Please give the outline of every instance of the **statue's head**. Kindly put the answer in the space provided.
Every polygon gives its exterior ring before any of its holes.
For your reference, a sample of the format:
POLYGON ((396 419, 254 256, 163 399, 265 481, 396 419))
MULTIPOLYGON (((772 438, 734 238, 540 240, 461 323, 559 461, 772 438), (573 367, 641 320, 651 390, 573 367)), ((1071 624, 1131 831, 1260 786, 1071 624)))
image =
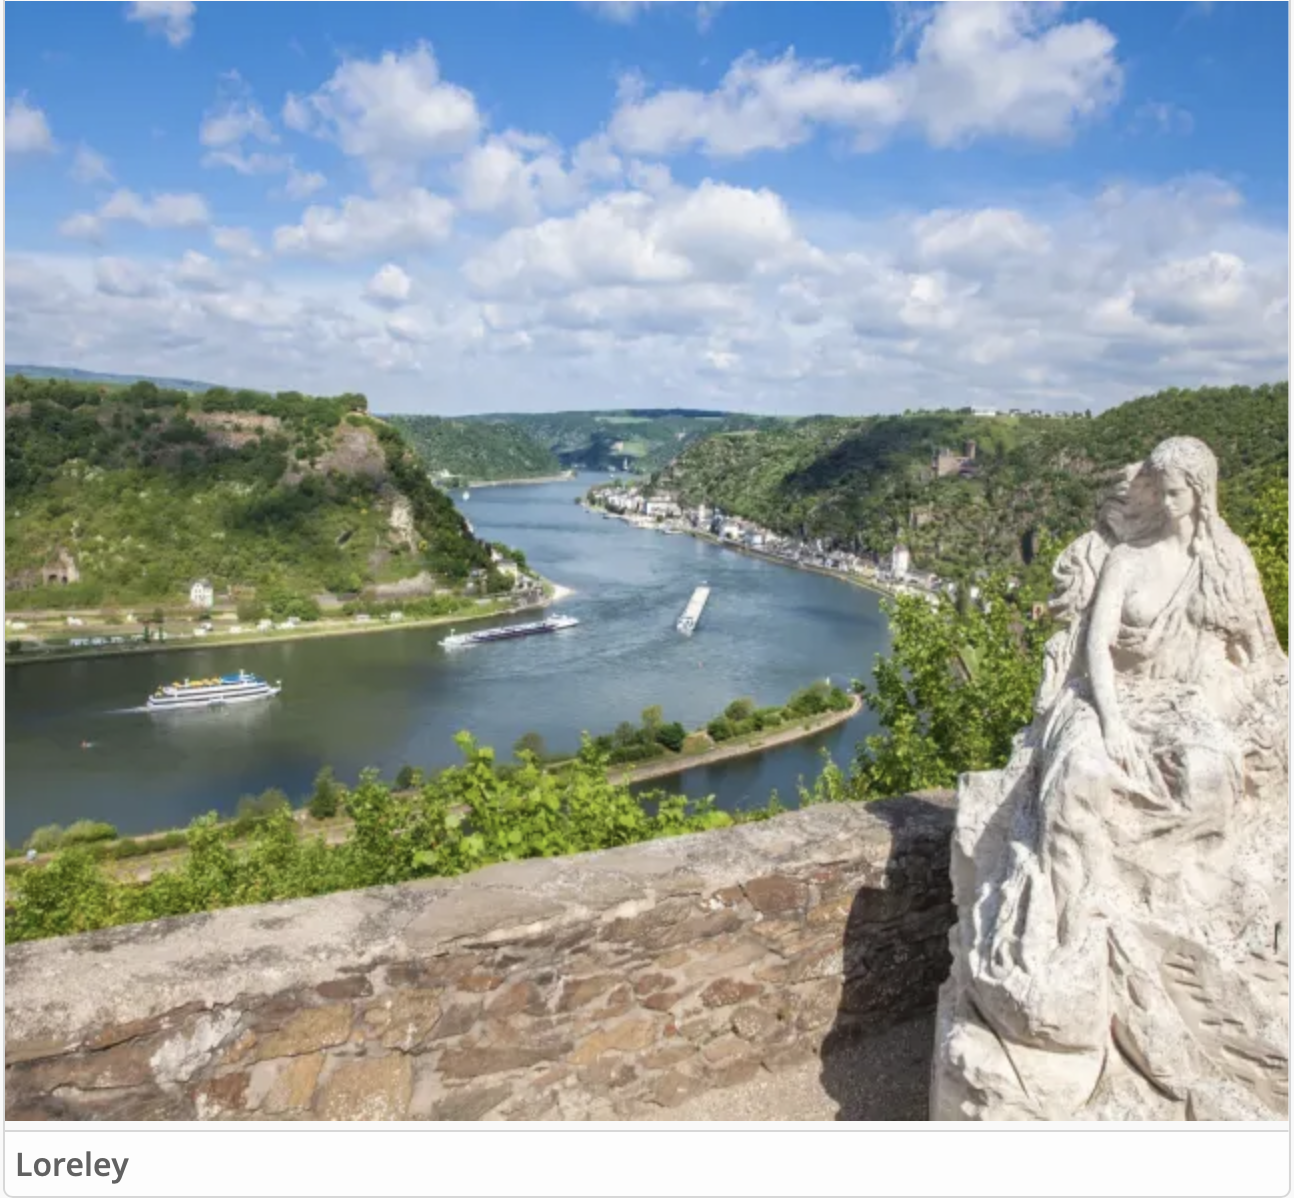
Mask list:
POLYGON ((1205 443, 1193 437, 1174 437, 1161 442, 1148 457, 1143 468, 1143 474, 1154 483, 1161 513, 1173 522, 1191 514, 1209 521, 1217 512, 1218 467, 1215 456, 1205 443))

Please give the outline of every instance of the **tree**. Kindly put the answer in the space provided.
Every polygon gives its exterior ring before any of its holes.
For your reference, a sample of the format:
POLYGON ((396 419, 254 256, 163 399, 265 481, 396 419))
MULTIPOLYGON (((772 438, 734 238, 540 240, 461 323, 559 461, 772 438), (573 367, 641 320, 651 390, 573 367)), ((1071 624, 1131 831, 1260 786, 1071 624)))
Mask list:
POLYGON ((901 597, 885 605, 891 620, 893 652, 874 666, 874 686, 859 685, 859 691, 885 731, 867 738, 857 751, 853 780, 862 797, 882 797, 928 788, 953 786, 960 772, 998 768, 1009 758, 1012 739, 1032 718, 1033 699, 1041 678, 1042 650, 1051 623, 1031 620, 1025 588, 1011 589, 1004 577, 996 576, 983 582, 979 600, 964 607, 945 597, 933 606, 923 597, 901 597))
POLYGON ((338 812, 340 796, 339 792, 340 788, 335 778, 334 772, 330 766, 325 766, 320 769, 315 778, 313 792, 307 809, 312 818, 320 820, 334 817, 338 812))
POLYGON ((419 777, 419 771, 410 765, 406 763, 398 771, 395 778, 395 786, 397 790, 409 790, 415 786, 419 777))
POLYGON ((518 738, 513 747, 513 755, 519 761, 524 761, 526 753, 532 755, 536 761, 541 762, 547 758, 548 752, 544 739, 540 734, 534 731, 528 731, 518 738))
POLYGON ((1253 516, 1245 539, 1252 553, 1261 578, 1264 592, 1275 628, 1282 646, 1288 650, 1289 581, 1288 540, 1289 491, 1287 480, 1280 479, 1272 482, 1260 493, 1255 502, 1253 516))
POLYGON ((652 705, 642 709, 641 718, 643 727, 653 739, 657 739, 657 733, 664 721, 663 707, 659 705, 652 705))

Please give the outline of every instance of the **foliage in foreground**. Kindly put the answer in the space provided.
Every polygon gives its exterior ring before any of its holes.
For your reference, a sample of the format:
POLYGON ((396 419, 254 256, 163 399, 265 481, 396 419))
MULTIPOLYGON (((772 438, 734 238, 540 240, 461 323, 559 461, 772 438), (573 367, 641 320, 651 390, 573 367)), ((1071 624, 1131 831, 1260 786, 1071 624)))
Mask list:
POLYGON ((12 943, 233 906, 305 897, 426 877, 458 875, 494 862, 577 853, 730 824, 733 817, 714 810, 709 799, 690 805, 685 797, 660 794, 637 797, 607 780, 605 758, 589 743, 570 768, 557 775, 546 771, 527 753, 519 769, 506 775, 496 768, 493 751, 463 733, 457 739, 466 761, 433 778, 414 794, 398 794, 369 772, 345 798, 346 812, 354 822, 353 835, 342 844, 327 845, 321 837, 303 839, 286 803, 258 812, 245 847, 235 847, 213 814, 195 821, 187 833, 188 853, 178 869, 158 873, 144 883, 118 881, 82 848, 61 851, 46 868, 28 869, 10 880, 14 892, 6 917, 6 942, 12 943))

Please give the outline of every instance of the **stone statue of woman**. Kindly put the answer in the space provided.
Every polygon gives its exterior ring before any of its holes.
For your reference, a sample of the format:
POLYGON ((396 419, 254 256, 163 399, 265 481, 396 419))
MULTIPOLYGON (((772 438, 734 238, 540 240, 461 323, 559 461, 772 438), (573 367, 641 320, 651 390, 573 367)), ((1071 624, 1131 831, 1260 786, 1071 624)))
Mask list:
POLYGON ((934 1119, 1284 1119, 1288 1076, 1288 958, 1285 940, 1288 864, 1288 661, 1278 643, 1251 555, 1217 513, 1217 460, 1205 444, 1191 437, 1162 442, 1140 466, 1129 467, 1102 509, 1095 529, 1069 546, 1058 561, 1053 609, 1067 626, 1050 641, 1033 723, 1020 735, 1006 769, 961 777, 952 876, 959 916, 950 938, 953 968, 940 996, 931 1108, 934 1119))

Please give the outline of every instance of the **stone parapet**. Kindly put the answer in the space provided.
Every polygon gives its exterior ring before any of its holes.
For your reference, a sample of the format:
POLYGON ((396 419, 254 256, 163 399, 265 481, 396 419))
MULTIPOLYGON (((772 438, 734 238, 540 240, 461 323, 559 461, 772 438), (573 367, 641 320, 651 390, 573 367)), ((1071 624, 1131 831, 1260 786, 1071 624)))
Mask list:
POLYGON ((816 1056, 827 1038, 877 1031, 931 1009, 948 966, 947 932, 954 919, 948 876, 952 797, 941 792, 864 804, 820 806, 760 823, 578 856, 498 865, 464 876, 213 913, 10 947, 6 951, 6 1117, 12 1119, 630 1119, 816 1056))

